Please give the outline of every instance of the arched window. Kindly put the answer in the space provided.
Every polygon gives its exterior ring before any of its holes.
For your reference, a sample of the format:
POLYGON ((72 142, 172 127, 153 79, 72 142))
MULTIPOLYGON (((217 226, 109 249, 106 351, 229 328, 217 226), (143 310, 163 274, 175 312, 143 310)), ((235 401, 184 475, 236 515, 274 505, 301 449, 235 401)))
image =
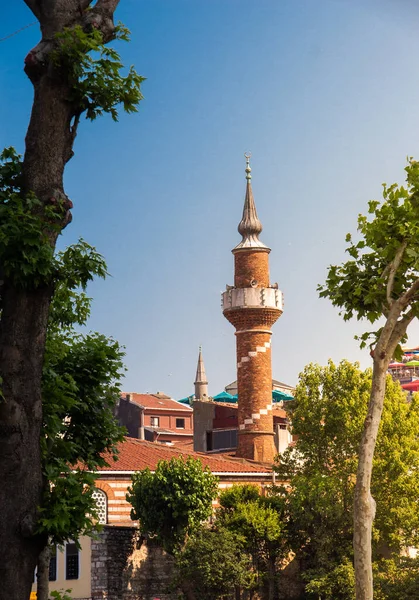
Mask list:
POLYGON ((97 513, 98 515, 98 522, 101 524, 107 524, 107 496, 105 492, 101 489, 95 488, 92 495, 96 502, 97 513))

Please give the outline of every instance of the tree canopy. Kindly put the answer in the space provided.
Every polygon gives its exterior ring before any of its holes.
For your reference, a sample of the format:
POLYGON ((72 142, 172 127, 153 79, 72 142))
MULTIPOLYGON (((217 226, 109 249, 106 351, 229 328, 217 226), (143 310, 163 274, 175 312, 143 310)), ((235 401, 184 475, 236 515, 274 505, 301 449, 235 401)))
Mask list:
MULTIPOLYGON (((357 466, 357 454, 370 394, 372 378, 372 370, 361 371, 358 365, 343 360, 337 365, 330 361, 325 367, 314 364, 308 365, 301 374, 290 410, 295 444, 278 457, 275 469, 280 479, 289 481, 289 486, 278 489, 287 503, 289 517, 287 530, 291 547, 302 562, 308 588, 316 599, 320 589, 332 589, 331 595, 324 598, 352 598, 339 594, 334 584, 346 576, 350 583, 353 554, 352 543, 353 531, 352 509, 357 466)), ((419 404, 416 398, 409 402, 399 384, 388 376, 383 414, 378 436, 374 462, 372 489, 377 506, 373 535, 374 545, 374 556, 376 560, 390 552, 397 556, 404 548, 419 544, 419 404)))
POLYGON ((285 558, 289 550, 287 535, 287 520, 285 510, 285 503, 281 497, 269 496, 262 496, 258 487, 254 485, 235 485, 223 491, 220 496, 220 508, 217 512, 217 522, 218 526, 225 528, 237 535, 242 541, 243 548, 252 558, 252 566, 254 577, 253 587, 261 589, 267 588, 266 597, 272 600, 276 597, 277 561, 285 558))
POLYGON ((242 538, 224 528, 215 526, 216 527, 202 527, 193 533, 182 550, 176 557, 176 572, 174 583, 177 589, 183 590, 184 597, 200 600, 221 600, 237 597, 234 593, 235 588, 249 588, 252 582, 252 567, 249 554, 245 551, 242 538))
POLYGON ((401 343, 405 340, 408 326, 419 313, 419 164, 411 158, 406 170, 406 186, 383 185, 383 202, 369 201, 369 218, 360 214, 358 218, 358 237, 354 242, 350 233, 346 238, 351 259, 339 266, 330 266, 325 285, 319 286, 320 296, 329 298, 346 320, 355 316, 359 319, 365 319, 375 326, 373 330, 364 332, 360 337, 362 348, 370 339, 371 355, 373 359, 373 372, 370 399, 359 447, 359 455, 354 500, 354 552, 357 600, 373 600, 372 549, 371 543, 376 504, 371 493, 371 482, 374 453, 385 395, 386 373, 390 359, 401 356, 401 343))
POLYGON ((116 454, 116 444, 123 439, 124 429, 117 425, 113 411, 120 394, 120 381, 123 371, 123 351, 116 340, 94 332, 82 333, 75 328, 86 325, 90 312, 91 300, 84 291, 88 278, 106 275, 106 263, 94 249, 82 241, 57 255, 57 264, 61 265, 62 275, 56 285, 51 305, 46 344, 42 382, 43 412, 42 462, 46 483, 40 511, 39 531, 47 534, 52 543, 60 544, 70 539, 76 539, 82 534, 89 534, 95 526, 96 507, 92 495, 96 469, 106 464, 104 453, 116 454))
POLYGON ((185 458, 176 456, 169 461, 160 461, 154 473, 147 468, 134 474, 132 486, 128 490, 127 499, 132 505, 131 518, 140 522, 140 529, 143 534, 156 538, 168 552, 173 553, 182 546, 186 538, 212 515, 212 501, 216 498, 218 490, 218 478, 211 473, 209 467, 203 467, 201 461, 189 456, 185 458))

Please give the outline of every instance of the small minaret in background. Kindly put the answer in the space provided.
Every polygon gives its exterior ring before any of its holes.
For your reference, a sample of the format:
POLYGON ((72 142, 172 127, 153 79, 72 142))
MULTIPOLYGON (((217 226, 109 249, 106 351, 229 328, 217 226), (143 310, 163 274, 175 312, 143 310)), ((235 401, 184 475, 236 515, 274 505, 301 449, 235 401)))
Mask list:
POLYGON ((199 354, 196 375, 194 384, 195 386, 195 400, 208 400, 208 383, 206 375, 204 363, 202 355, 202 349, 200 345, 199 350, 199 354))
POLYGON ((259 240, 262 227, 257 215, 251 183, 250 155, 246 155, 246 192, 242 220, 237 228, 243 239, 233 250, 235 279, 234 286, 228 286, 222 296, 223 314, 236 329, 237 379, 238 385, 238 422, 239 426, 237 456, 264 462, 273 462, 275 453, 272 408, 271 327, 283 312, 283 297, 276 284, 270 286, 269 275, 269 258, 270 249, 259 240))

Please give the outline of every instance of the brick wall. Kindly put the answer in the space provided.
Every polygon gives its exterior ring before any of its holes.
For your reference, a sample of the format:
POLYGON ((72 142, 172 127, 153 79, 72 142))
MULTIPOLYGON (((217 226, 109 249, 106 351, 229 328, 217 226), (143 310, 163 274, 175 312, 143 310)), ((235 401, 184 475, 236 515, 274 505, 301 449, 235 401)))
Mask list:
POLYGON ((239 424, 237 455, 246 458, 266 462, 272 462, 275 454, 273 435, 272 396, 271 347, 271 335, 269 331, 264 332, 260 330, 256 332, 237 332, 236 336, 237 344, 237 357, 238 407, 238 426, 239 424))
POLYGON ((269 287, 269 272, 268 251, 263 251, 257 250, 255 251, 247 250, 245 251, 238 251, 234 254, 235 266, 235 280, 234 285, 239 288, 256 286, 254 287, 269 287))
POLYGON ((109 600, 153 600, 157 598, 161 600, 173 600, 177 597, 176 593, 170 594, 167 589, 172 579, 173 559, 160 548, 146 543, 140 536, 137 527, 111 527, 107 526, 99 535, 99 539, 92 541, 92 600, 104 599, 109 600))

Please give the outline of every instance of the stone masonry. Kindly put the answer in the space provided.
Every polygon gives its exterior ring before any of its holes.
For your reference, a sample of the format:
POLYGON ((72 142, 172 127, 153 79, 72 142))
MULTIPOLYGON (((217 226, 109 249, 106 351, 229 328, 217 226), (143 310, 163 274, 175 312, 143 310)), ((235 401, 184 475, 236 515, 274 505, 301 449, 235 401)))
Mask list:
POLYGON ((171 557, 159 547, 147 544, 134 526, 105 526, 97 539, 92 541, 92 567, 91 584, 92 600, 173 600, 177 597, 177 593, 171 593, 167 590, 171 582, 173 562, 171 557))

